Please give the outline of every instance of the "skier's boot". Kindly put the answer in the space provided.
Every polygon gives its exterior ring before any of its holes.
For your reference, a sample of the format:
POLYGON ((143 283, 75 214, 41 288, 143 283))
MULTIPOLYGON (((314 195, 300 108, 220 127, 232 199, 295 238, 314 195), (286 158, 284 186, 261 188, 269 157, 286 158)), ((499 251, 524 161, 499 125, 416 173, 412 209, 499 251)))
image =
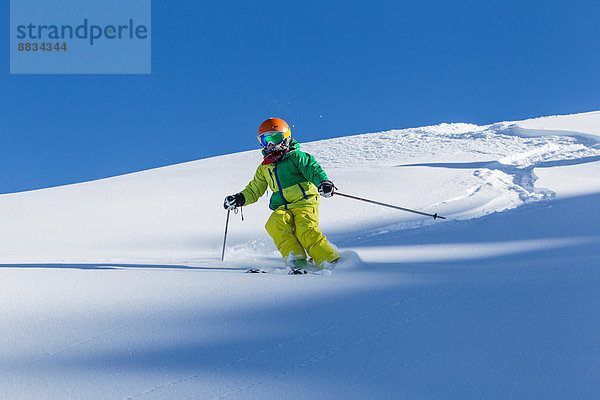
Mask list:
POLYGON ((310 265, 309 261, 303 258, 295 258, 292 254, 288 257, 287 264, 290 268, 289 274, 292 275, 303 274, 307 274, 306 267, 307 269, 310 265))

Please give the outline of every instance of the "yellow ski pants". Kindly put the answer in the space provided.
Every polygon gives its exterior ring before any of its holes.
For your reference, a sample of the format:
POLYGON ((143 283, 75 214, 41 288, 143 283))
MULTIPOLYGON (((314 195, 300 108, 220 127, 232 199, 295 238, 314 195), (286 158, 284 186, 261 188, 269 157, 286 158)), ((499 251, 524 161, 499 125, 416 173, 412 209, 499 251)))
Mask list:
POLYGON ((276 246, 285 260, 292 252, 296 258, 306 258, 306 252, 312 258, 317 266, 323 267, 322 263, 326 261, 331 262, 340 257, 338 253, 331 247, 326 238, 318 228, 318 207, 299 207, 301 208, 281 209, 275 210, 271 215, 265 226, 266 230, 273 239, 276 246))

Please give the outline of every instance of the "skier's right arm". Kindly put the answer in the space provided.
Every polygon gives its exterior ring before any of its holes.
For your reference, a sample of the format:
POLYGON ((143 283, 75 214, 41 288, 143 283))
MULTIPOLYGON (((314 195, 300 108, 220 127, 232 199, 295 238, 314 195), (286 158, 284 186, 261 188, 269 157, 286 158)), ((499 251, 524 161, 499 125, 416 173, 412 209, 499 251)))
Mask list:
POLYGON ((268 186, 268 184, 263 172, 260 165, 259 166, 252 181, 247 185, 245 189, 240 192, 244 197, 246 205, 252 204, 257 202, 260 197, 264 194, 268 186))

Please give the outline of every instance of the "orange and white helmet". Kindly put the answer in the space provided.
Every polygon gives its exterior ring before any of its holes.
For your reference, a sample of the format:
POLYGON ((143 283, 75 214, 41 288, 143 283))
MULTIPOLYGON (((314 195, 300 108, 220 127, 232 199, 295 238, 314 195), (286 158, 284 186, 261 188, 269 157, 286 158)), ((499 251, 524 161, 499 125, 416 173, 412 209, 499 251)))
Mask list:
POLYGON ((280 146, 287 146, 291 140, 291 130, 288 124, 283 120, 279 118, 269 118, 262 123, 259 128, 257 137, 262 147, 266 149, 269 145, 280 146))

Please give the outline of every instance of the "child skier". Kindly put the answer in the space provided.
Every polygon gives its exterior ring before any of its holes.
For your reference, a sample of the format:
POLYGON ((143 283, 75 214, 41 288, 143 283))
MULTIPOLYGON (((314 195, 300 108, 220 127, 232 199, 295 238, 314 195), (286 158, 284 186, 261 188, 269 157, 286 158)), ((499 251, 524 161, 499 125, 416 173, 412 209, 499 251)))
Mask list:
POLYGON ((301 151, 298 142, 291 138, 291 130, 286 122, 278 118, 269 118, 261 124, 258 131, 258 139, 262 146, 264 159, 257 169, 253 179, 241 192, 225 197, 224 208, 228 210, 257 202, 269 186, 272 192, 269 207, 273 211, 265 227, 290 270, 290 274, 299 274, 306 273, 305 269, 311 267, 306 255, 312 258, 318 269, 326 268, 337 262, 340 256, 331 246, 318 227, 319 194, 326 198, 333 196, 335 186, 328 178, 325 172, 312 155, 301 151))

